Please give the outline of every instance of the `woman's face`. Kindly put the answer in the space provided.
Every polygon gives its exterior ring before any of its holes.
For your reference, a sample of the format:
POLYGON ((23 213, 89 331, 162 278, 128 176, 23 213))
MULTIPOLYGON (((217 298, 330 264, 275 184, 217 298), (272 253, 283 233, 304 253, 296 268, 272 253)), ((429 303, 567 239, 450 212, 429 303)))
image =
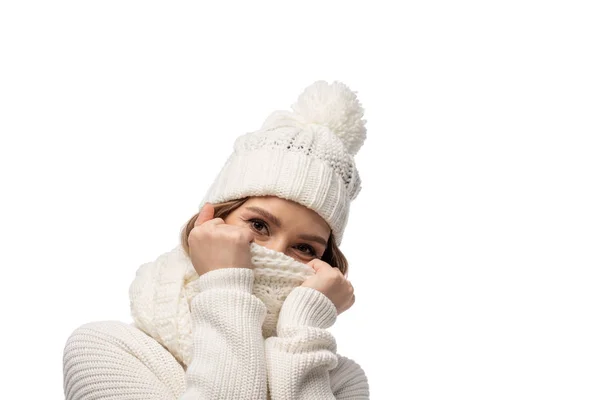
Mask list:
POLYGON ((302 263, 306 263, 313 259, 323 257, 331 231, 328 223, 314 211, 295 202, 273 196, 260 196, 250 198, 241 206, 228 215, 224 220, 226 224, 246 227, 254 233, 256 243, 270 249, 284 253, 302 263))

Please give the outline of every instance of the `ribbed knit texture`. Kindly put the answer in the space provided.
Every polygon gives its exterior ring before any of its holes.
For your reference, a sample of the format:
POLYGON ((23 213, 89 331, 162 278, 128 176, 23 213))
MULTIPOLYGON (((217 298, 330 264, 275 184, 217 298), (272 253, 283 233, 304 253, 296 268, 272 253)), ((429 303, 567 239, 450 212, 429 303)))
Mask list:
MULTIPOLYGON (((253 293, 255 273, 249 268, 226 268, 205 273, 196 280, 198 291, 191 300, 192 360, 187 369, 161 344, 132 324, 115 321, 100 321, 82 325, 71 334, 64 348, 64 391, 66 400, 112 399, 117 400, 150 399, 188 400, 213 399, 281 400, 286 399, 369 399, 369 386, 364 371, 356 362, 337 354, 335 338, 326 329, 335 323, 337 313, 334 305, 323 293, 311 288, 297 286, 289 293, 280 309, 276 335, 264 339, 262 329, 268 306, 253 293)), ((272 255, 275 260, 283 253, 272 255)))

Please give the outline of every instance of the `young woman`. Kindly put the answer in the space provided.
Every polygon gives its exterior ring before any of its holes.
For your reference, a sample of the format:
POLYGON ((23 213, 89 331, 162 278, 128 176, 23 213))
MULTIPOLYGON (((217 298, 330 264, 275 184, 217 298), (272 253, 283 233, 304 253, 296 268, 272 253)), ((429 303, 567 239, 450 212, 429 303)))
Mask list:
POLYGON ((339 248, 348 217, 350 202, 359 194, 361 182, 353 158, 367 137, 363 110, 354 92, 340 82, 317 81, 304 90, 290 111, 274 111, 258 131, 246 133, 235 141, 234 150, 203 200, 199 212, 182 228, 180 244, 154 261, 141 265, 130 287, 130 304, 134 322, 102 321, 87 323, 77 328, 68 339, 64 349, 64 388, 66 399, 224 399, 273 399, 369 399, 369 387, 365 373, 358 363, 337 353, 335 337, 326 329, 333 325, 338 315, 355 304, 354 290, 348 278, 348 263, 339 248))

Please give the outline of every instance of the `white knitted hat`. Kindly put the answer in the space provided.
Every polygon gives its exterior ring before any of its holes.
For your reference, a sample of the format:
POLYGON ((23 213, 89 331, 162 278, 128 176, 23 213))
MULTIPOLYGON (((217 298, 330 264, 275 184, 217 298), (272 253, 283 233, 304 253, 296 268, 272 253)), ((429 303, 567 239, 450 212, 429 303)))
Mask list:
POLYGON ((244 134, 236 139, 233 152, 217 176, 201 203, 200 208, 208 201, 213 204, 246 197, 271 195, 294 201, 318 213, 331 227, 338 246, 341 242, 349 213, 350 203, 361 191, 361 181, 354 162, 354 156, 362 146, 366 137, 364 111, 354 92, 341 82, 334 81, 331 85, 324 81, 317 81, 307 87, 291 107, 293 111, 275 111, 269 115, 259 130, 244 134))

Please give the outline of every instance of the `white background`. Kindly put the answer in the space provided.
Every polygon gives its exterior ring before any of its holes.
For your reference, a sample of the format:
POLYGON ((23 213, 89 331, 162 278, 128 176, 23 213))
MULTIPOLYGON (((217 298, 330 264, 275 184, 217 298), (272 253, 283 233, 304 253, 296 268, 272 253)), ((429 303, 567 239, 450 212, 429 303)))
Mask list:
POLYGON ((342 247, 350 262, 350 277, 356 290, 356 303, 333 326, 339 352, 359 362, 368 376, 372 399, 600 399, 600 168, 598 138, 600 131, 600 15, 593 2, 570 1, 263 2, 4 1, 0 6, 0 133, 1 201, 0 216, 1 398, 62 399, 62 351, 69 334, 82 323, 98 320, 129 320, 128 288, 138 267, 176 245, 180 228, 193 213, 241 134, 257 129, 271 111, 289 108, 303 89, 316 80, 340 80, 357 92, 367 118, 368 139, 356 158, 364 189, 353 204, 342 247))

